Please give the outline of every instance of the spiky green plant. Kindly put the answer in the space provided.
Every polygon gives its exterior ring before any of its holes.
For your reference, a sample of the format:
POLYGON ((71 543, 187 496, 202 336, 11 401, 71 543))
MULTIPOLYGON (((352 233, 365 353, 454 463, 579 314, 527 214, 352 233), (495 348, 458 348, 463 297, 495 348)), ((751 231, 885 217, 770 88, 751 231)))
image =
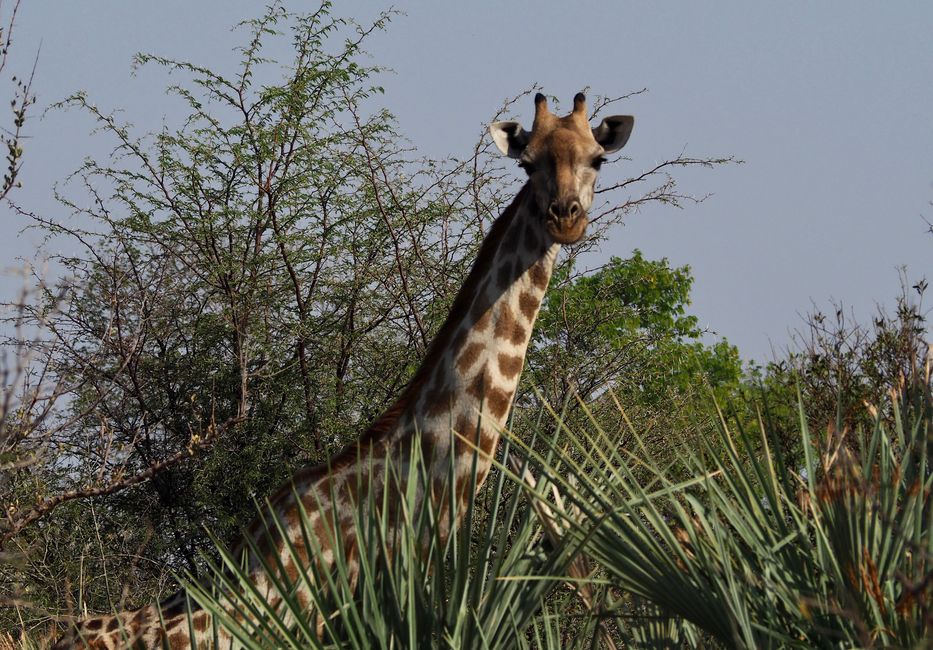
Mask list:
MULTIPOLYGON (((587 430, 559 431, 539 453, 535 444, 512 440, 523 452, 511 455, 507 443, 495 478, 466 503, 461 526, 444 541, 435 532, 439 506, 418 507, 417 493, 430 485, 418 452, 394 477, 397 504, 363 497, 355 517, 360 536, 360 572, 354 585, 340 545, 329 573, 313 564, 291 582, 280 566, 267 566, 280 604, 255 590, 237 559, 224 552, 220 588, 212 592, 190 585, 192 596, 245 648, 563 648, 613 646, 619 640, 631 647, 696 647, 708 645, 742 648, 795 647, 916 647, 932 630, 933 542, 930 498, 933 487, 930 371, 895 395, 869 431, 812 435, 800 404, 800 462, 784 459, 773 446, 763 417, 754 433, 719 416, 718 439, 706 440, 702 449, 676 449, 674 464, 660 465, 630 426, 636 449, 622 449, 594 420, 587 430), (556 587, 570 575, 585 583, 587 575, 574 570, 581 553, 597 562, 604 598, 581 598, 591 610, 575 620, 553 601, 556 587), (295 595, 300 583, 310 588, 312 606, 303 609, 295 595), (599 623, 614 615, 616 624, 611 634, 599 623), (516 458, 531 458, 529 472, 516 458)), ((304 548, 289 548, 293 560, 318 554, 313 535, 305 535, 304 548)), ((454 486, 457 478, 452 466, 447 481, 454 486)))
MULTIPOLYGON (((192 582, 187 586, 194 599, 212 613, 215 625, 225 628, 235 639, 234 647, 251 648, 565 648, 572 647, 567 623, 545 609, 547 598, 561 582, 575 551, 573 539, 542 546, 542 528, 522 490, 510 489, 505 473, 500 473, 461 507, 452 498, 445 504, 418 506, 418 491, 430 489, 430 480, 416 442, 411 461, 388 472, 399 491, 384 490, 381 500, 365 490, 355 513, 359 547, 359 574, 353 585, 343 547, 338 544, 332 569, 324 572, 313 562, 292 581, 280 565, 266 564, 275 597, 257 591, 239 559, 221 548, 223 566, 214 570, 220 581, 210 590, 192 582), (462 522, 445 541, 436 533, 439 508, 462 509, 462 522), (304 608, 295 594, 300 585, 307 587, 312 603, 304 608)), ((302 557, 319 557, 319 550, 305 512, 301 512, 303 543, 287 548, 298 567, 302 557)), ((588 647, 595 624, 588 620, 569 626, 582 647, 588 647)), ((456 471, 451 464, 448 476, 449 494, 456 494, 456 471)), ((535 487, 539 495, 549 488, 546 480, 535 487)))
POLYGON ((915 647, 933 630, 933 540, 931 444, 931 390, 929 365, 922 377, 889 398, 888 418, 878 414, 872 431, 814 437, 808 427, 803 403, 800 408, 801 467, 793 467, 772 450, 765 418, 760 418, 755 435, 720 416, 718 441, 707 441, 703 449, 678 449, 675 465, 661 467, 639 441, 639 449, 619 449, 594 420, 588 431, 566 432, 572 448, 555 450, 562 464, 558 472, 546 458, 537 457, 536 470, 559 487, 567 504, 563 512, 564 525, 605 572, 613 586, 654 606, 661 616, 689 622, 704 633, 668 637, 667 644, 695 646, 710 638, 727 647, 915 647), (685 489, 673 477, 695 476, 693 486, 685 489))

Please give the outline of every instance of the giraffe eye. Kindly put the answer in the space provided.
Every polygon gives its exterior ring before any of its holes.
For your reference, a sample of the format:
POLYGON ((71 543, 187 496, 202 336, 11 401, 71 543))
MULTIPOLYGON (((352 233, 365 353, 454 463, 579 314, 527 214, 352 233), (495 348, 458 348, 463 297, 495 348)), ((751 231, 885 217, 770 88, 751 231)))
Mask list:
POLYGON ((596 158, 591 162, 591 166, 592 166, 594 170, 599 171, 602 165, 602 164, 606 162, 606 158, 601 156, 596 158))

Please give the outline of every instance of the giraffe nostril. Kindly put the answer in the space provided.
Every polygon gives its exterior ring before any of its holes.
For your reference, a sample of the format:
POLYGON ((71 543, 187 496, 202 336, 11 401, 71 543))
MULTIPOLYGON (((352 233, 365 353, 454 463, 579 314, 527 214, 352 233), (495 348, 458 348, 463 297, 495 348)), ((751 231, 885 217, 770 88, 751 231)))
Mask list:
POLYGON ((550 203, 547 212, 549 219, 557 221, 562 221, 567 219, 574 220, 580 217, 583 213, 582 205, 577 200, 565 201, 555 200, 550 203))

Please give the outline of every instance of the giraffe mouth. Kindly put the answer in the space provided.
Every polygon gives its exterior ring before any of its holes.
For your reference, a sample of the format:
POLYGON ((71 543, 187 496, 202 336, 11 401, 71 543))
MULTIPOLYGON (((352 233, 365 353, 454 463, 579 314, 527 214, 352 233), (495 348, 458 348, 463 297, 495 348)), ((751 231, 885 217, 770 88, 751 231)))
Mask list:
POLYGON ((555 241, 564 245, 574 244, 580 241, 585 234, 588 223, 588 217, 584 212, 572 217, 559 218, 549 215, 546 221, 546 229, 555 241))

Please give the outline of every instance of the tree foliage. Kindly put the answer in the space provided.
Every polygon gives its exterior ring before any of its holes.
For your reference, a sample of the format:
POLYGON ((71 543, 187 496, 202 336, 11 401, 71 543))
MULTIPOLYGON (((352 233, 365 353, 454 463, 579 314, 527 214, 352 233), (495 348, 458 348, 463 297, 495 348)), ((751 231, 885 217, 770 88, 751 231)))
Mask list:
POLYGON ((640 251, 635 250, 629 259, 614 258, 594 272, 576 276, 573 264, 564 265, 557 273, 535 332, 534 353, 528 362, 534 385, 544 389, 549 403, 560 404, 573 392, 586 401, 609 386, 634 401, 656 404, 670 390, 687 389, 703 376, 717 383, 737 383, 741 376, 741 367, 736 350, 722 341, 710 347, 701 343, 702 331, 695 316, 688 314, 690 288, 693 282, 689 267, 672 268, 667 260, 646 260, 640 251))

